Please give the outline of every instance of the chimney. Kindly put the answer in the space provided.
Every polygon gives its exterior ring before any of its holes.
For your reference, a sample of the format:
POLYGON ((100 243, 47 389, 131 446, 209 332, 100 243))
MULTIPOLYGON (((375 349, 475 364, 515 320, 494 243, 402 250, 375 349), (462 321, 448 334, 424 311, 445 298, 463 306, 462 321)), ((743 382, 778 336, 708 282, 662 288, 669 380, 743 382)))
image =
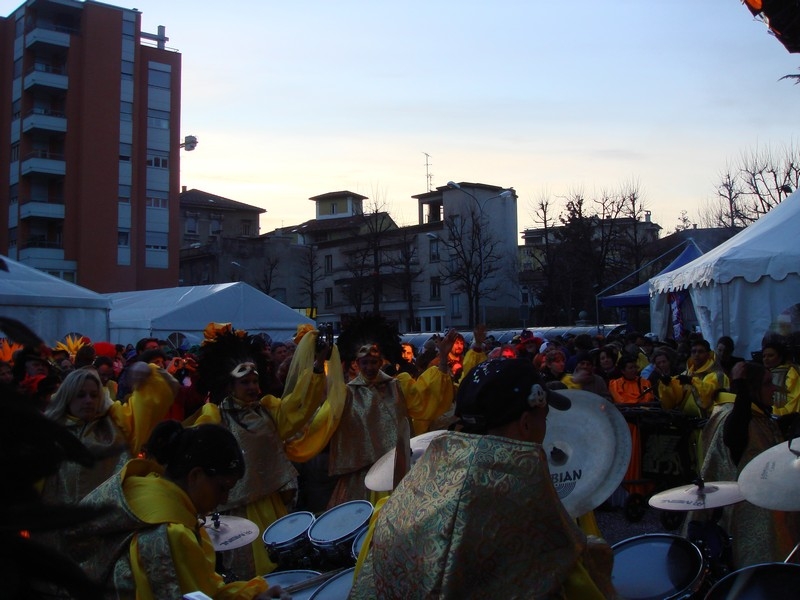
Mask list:
POLYGON ((188 186, 184 185, 183 184, 181 193, 185 193, 187 191, 187 187, 188 186))

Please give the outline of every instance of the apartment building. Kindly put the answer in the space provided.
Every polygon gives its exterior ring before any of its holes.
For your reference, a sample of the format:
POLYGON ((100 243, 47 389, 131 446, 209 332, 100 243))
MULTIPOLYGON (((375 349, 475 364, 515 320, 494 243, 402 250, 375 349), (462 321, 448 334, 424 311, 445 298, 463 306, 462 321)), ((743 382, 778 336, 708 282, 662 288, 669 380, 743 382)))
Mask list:
POLYGON ((26 264, 98 292, 109 292, 170 287, 178 284, 179 246, 180 99, 181 55, 168 47, 164 27, 156 33, 142 32, 140 12, 88 0, 28 0, 0 23, 0 252, 26 264))

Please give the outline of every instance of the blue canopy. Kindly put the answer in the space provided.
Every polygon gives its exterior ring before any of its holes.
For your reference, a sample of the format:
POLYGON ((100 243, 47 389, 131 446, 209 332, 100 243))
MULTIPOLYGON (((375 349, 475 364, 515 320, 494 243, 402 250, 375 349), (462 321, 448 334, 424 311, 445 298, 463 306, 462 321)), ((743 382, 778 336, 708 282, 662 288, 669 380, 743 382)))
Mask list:
MULTIPOLYGON (((604 307, 619 307, 642 306, 648 306, 650 302, 649 289, 649 281, 647 281, 631 289, 621 293, 600 298, 600 304, 604 307)), ((667 273, 685 265, 702 255, 702 253, 695 243, 690 243, 683 251, 683 252, 664 268, 658 275, 667 273)))

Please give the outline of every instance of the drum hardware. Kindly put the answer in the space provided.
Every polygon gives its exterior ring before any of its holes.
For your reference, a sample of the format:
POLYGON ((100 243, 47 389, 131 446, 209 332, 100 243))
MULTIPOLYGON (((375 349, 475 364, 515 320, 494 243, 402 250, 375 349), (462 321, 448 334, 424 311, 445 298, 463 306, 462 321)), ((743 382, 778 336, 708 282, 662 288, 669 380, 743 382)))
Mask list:
POLYGON ((572 402, 571 409, 564 411, 551 411, 548 415, 547 431, 542 445, 547 458, 552 481, 560 499, 571 516, 576 518, 593 510, 607 500, 622 481, 630 459, 631 451, 631 437, 625 419, 614 405, 599 395, 584 390, 567 389, 558 391, 572 402))
POLYGON ((299 511, 282 517, 267 527, 262 535, 263 542, 271 561, 277 565, 277 570, 307 569, 314 566, 314 552, 312 544, 308 537, 308 531, 315 520, 314 515, 307 511, 299 511))
POLYGON ((728 574, 713 585, 706 596, 706 600, 726 600, 732 598, 748 599, 791 600, 796 599, 800 588, 800 565, 780 562, 778 563, 767 563, 749 566, 728 574))
POLYGON ((765 509, 791 512, 800 511, 800 452, 797 448, 800 443, 797 439, 781 443, 766 450, 752 459, 744 468, 738 478, 739 487, 746 500, 755 505, 765 509))
POLYGON ((698 477, 691 485, 674 488, 661 492, 652 496, 649 501, 650 506, 664 510, 681 511, 698 510, 721 507, 741 502, 745 499, 737 482, 713 482, 707 483, 698 477))
POLYGON ((224 551, 246 546, 258 537, 258 529, 255 523, 244 518, 213 513, 210 517, 212 525, 208 525, 205 518, 201 518, 201 524, 208 534, 216 551, 224 551))
MULTIPOLYGON (((373 491, 390 491, 394 489, 396 449, 393 448, 377 460, 370 469, 365 477, 365 484, 367 488, 373 491)), ((441 435, 448 432, 444 430, 436 430, 413 437, 408 441, 411 449, 411 467, 423 455, 432 440, 441 435)))
POLYGON ((784 559, 784 563, 791 563, 796 564, 796 561, 793 560, 798 553, 800 549, 800 543, 798 543, 789 554, 785 560, 784 559))

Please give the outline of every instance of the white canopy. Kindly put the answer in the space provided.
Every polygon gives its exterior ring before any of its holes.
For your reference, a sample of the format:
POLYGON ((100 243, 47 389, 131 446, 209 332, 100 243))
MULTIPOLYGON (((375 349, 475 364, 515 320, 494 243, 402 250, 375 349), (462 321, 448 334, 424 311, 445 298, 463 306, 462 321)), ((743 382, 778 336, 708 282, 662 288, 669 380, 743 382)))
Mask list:
POLYGON ((110 327, 110 341, 114 343, 134 343, 144 337, 155 337, 166 340, 172 333, 182 334, 189 345, 202 342, 203 331, 209 322, 231 322, 236 329, 243 329, 252 334, 267 333, 274 339, 283 341, 292 337, 296 332, 298 324, 315 322, 287 306, 243 282, 212 285, 183 287, 107 294, 111 301, 110 327))
POLYGON ((760 349, 761 339, 771 328, 779 315, 800 301, 800 246, 797 242, 800 231, 800 193, 795 192, 757 221, 719 246, 681 268, 650 279, 651 311, 651 329, 663 337, 670 328, 671 314, 670 294, 688 294, 702 333, 713 344, 721 335, 729 335, 735 340, 737 352, 748 356, 751 351, 760 349))
POLYGON ((47 344, 54 345, 56 341, 63 341, 67 334, 79 333, 97 341, 105 340, 108 334, 108 317, 110 301, 104 296, 0 255, 0 314, 21 321, 42 338, 47 344))

